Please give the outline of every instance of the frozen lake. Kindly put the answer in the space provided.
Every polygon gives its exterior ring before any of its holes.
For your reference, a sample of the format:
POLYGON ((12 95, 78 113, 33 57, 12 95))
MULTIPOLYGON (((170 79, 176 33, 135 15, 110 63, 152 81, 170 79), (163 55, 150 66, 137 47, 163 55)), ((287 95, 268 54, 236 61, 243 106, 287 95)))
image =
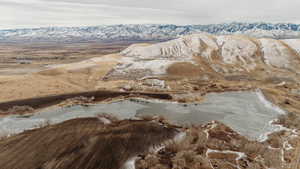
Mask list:
POLYGON ((37 128, 46 121, 52 124, 57 123, 71 119, 83 117, 93 117, 102 113, 110 113, 122 119, 131 118, 143 115, 160 115, 177 124, 203 124, 213 120, 218 120, 229 126, 239 133, 252 139, 259 139, 267 133, 272 131, 277 127, 269 124, 273 120, 279 115, 285 112, 265 99, 263 95, 260 91, 249 91, 247 92, 236 92, 214 93, 208 94, 203 102, 199 103, 193 103, 185 104, 153 100, 133 99, 93 105, 87 107, 81 106, 76 106, 61 108, 53 108, 41 111, 31 116, 26 117, 22 116, 11 116, 0 119, 0 133, 15 134, 27 129, 37 128))

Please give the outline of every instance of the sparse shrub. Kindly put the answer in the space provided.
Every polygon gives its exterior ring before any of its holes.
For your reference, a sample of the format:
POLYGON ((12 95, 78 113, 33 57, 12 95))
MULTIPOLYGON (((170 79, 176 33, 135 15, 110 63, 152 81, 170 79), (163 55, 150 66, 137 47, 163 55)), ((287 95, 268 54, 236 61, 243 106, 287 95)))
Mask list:
POLYGON ((144 159, 136 161, 136 168, 141 169, 151 168, 157 165, 158 163, 159 165, 159 159, 154 155, 148 154, 150 155, 147 155, 144 159))
POLYGON ((29 106, 15 106, 11 108, 5 113, 10 114, 22 114, 33 113, 34 111, 35 110, 31 107, 29 106))
POLYGON ((181 144, 179 144, 174 142, 166 146, 165 150, 166 148, 166 152, 167 151, 171 153, 174 153, 175 154, 181 150, 182 148, 181 144))
POLYGON ((300 129, 300 116, 295 113, 294 113, 291 112, 286 115, 282 115, 278 117, 277 124, 280 124, 284 126, 284 127, 291 128, 300 129))
POLYGON ((187 163, 193 163, 194 161, 194 157, 196 156, 195 152, 191 151, 187 151, 183 152, 182 156, 183 158, 186 162, 187 163))
POLYGON ((249 156, 253 156, 262 155, 266 150, 266 149, 261 143, 255 142, 247 142, 247 144, 246 142, 242 148, 242 151, 249 155, 249 156))
POLYGON ((270 168, 276 168, 280 169, 282 165, 281 155, 280 150, 269 150, 264 153, 262 157, 264 158, 264 161, 266 165, 270 168))

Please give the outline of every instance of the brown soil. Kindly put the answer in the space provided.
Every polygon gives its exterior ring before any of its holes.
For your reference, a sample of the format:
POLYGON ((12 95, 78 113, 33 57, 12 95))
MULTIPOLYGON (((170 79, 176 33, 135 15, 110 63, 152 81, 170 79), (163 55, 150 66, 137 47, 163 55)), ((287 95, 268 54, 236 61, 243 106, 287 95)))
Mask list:
POLYGON ((168 75, 171 76, 180 76, 193 77, 197 76, 196 77, 201 75, 201 71, 200 67, 195 65, 191 63, 185 62, 181 62, 179 63, 175 63, 170 66, 167 70, 168 75))
POLYGON ((86 118, 67 121, 58 125, 50 126, 35 130, 28 131, 23 133, 0 141, 0 163, 1 169, 120 169, 123 164, 129 159, 139 154, 147 152, 149 148, 162 142, 173 138, 178 131, 173 127, 160 124, 155 122, 143 120, 132 120, 116 121, 105 126, 98 118, 86 118))

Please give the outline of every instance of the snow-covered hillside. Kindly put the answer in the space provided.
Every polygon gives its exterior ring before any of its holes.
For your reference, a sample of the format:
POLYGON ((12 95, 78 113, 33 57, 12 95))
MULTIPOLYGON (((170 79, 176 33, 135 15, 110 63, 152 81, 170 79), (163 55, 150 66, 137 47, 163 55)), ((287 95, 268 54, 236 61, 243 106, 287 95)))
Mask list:
POLYGON ((178 25, 114 25, 106 26, 84 27, 54 27, 30 29, 0 30, 0 41, 60 41, 64 42, 71 41, 104 41, 127 40, 139 41, 156 40, 167 40, 174 39, 182 35, 204 32, 217 35, 240 34, 248 35, 261 38, 262 37, 266 37, 278 39, 283 39, 300 38, 300 25, 294 24, 279 24, 257 23, 231 23, 229 24, 196 25, 176 26, 178 25))
POLYGON ((172 64, 180 62, 188 62, 194 65, 200 66, 203 72, 204 71, 208 70, 203 67, 203 62, 210 66, 215 72, 224 73, 251 72, 257 70, 267 70, 265 72, 275 69, 290 71, 296 73, 300 73, 300 41, 295 39, 279 40, 264 38, 251 38, 247 36, 235 35, 222 35, 216 36, 205 33, 197 34, 183 36, 177 39, 155 44, 135 44, 130 46, 120 53, 124 56, 122 64, 123 64, 116 68, 116 71, 124 74, 133 72, 146 71, 152 72, 152 74, 165 74, 167 70, 172 64))

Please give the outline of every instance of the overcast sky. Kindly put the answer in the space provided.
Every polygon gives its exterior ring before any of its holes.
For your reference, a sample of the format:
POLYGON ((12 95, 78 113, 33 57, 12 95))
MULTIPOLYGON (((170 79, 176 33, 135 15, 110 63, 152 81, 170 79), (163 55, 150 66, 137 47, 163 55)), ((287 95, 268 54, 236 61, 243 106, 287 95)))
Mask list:
POLYGON ((285 22, 300 23, 300 0, 0 0, 0 29, 15 28, 43 27, 50 26, 84 26, 108 24, 142 24, 146 23, 163 24, 201 24, 220 23, 237 21, 240 22, 258 22, 262 21, 269 22, 285 22))

